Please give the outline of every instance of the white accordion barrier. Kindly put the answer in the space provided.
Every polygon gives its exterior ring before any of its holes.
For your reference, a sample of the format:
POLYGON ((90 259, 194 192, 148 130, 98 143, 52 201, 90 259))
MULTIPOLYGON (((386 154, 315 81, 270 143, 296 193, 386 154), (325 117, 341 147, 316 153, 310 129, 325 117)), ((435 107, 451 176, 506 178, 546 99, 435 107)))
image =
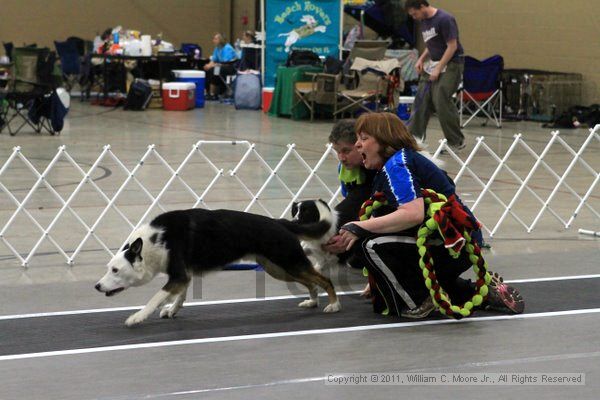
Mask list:
MULTIPOLYGON (((7 159, 0 164, 0 249, 0 261, 19 262, 23 267, 35 265, 34 257, 61 257, 67 264, 82 263, 105 264, 136 227, 164 211, 194 207, 235 209, 277 217, 288 216, 292 203, 298 199, 321 198, 334 205, 340 200, 336 153, 328 145, 322 153, 300 150, 292 143, 280 154, 270 146, 260 155, 255 144, 245 141, 199 141, 177 162, 170 162, 151 144, 140 159, 123 161, 108 144, 93 162, 75 160, 65 146, 61 146, 50 161, 28 158, 23 148, 15 147, 7 159)), ((572 227, 577 216, 581 232, 597 235, 600 214, 594 207, 598 202, 598 182, 600 175, 600 124, 574 149, 558 132, 552 132, 547 143, 536 142, 536 152, 520 133, 503 145, 503 154, 496 153, 486 142, 499 139, 479 137, 470 153, 457 155, 442 140, 433 154, 434 159, 445 149, 450 157, 444 156, 445 167, 456 182, 458 193, 479 219, 487 237, 515 237, 538 229, 560 235, 572 227)))

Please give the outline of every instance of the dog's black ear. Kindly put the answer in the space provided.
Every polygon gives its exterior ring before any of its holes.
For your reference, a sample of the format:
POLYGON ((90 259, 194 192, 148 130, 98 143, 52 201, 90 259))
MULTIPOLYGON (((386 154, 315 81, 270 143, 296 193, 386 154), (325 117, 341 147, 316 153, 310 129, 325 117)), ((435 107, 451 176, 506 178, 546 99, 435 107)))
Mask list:
POLYGON ((142 237, 138 238, 132 243, 131 243, 129 251, 136 255, 140 255, 142 250, 143 242, 142 237))
POLYGON ((297 215, 298 211, 298 202, 294 202, 293 201, 291 210, 292 216, 293 217, 295 217, 297 215))

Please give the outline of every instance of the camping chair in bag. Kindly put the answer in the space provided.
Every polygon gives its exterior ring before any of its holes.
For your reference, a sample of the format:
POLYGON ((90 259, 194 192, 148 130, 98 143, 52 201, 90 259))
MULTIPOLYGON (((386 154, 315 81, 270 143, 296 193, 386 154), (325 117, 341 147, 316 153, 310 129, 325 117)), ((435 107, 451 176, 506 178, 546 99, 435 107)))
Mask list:
POLYGON ((31 126, 38 134, 44 129, 53 135, 58 132, 49 122, 48 118, 51 108, 59 106, 55 104, 50 104, 56 94, 53 73, 54 64, 57 56, 46 48, 14 48, 13 53, 13 67, 5 96, 6 106, 2 108, 1 118, 4 122, 2 129, 6 128, 11 135, 16 135, 24 126, 31 126))
POLYGON ((70 94, 72 87, 80 81, 81 73, 81 60, 80 55, 75 43, 71 41, 60 42, 54 41, 57 53, 60 59, 62 75, 66 89, 70 94))
POLYGON ((484 126, 490 120, 494 122, 497 128, 502 127, 502 85, 500 77, 503 69, 503 58, 497 54, 493 56, 481 61, 469 56, 465 56, 463 80, 458 92, 460 124, 463 128, 476 117, 485 117, 484 126))

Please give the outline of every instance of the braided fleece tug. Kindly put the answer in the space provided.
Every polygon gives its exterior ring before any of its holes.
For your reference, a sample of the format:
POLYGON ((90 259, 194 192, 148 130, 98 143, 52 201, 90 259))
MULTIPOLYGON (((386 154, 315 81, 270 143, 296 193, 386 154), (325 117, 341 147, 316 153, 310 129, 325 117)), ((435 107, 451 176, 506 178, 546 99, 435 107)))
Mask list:
MULTIPOLYGON (((466 242, 464 247, 468 254, 474 271, 477 276, 475 295, 461 306, 453 305, 450 299, 437 280, 434 267, 434 262, 430 254, 427 239, 433 232, 438 231, 444 236, 443 231, 440 227, 440 222, 445 225, 447 218, 443 209, 456 199, 452 198, 449 202, 445 196, 425 188, 422 193, 427 209, 428 218, 419 228, 417 236, 417 245, 420 258, 419 265, 422 270, 425 284, 429 291, 434 304, 442 314, 452 318, 459 319, 467 317, 471 314, 473 307, 478 306, 487 298, 491 277, 487 270, 486 263, 481 254, 481 250, 477 243, 473 241, 466 228, 462 234, 466 242)), ((450 255, 455 258, 459 257, 460 251, 449 248, 450 255)))

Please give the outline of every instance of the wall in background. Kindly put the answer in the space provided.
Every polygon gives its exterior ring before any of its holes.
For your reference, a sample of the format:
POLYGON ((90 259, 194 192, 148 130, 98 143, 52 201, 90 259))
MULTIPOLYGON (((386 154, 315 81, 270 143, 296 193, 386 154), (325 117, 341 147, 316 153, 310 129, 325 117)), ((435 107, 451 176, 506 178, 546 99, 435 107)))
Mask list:
POLYGON ((164 39, 172 43, 177 47, 183 42, 199 43, 203 48, 205 53, 211 53, 213 47, 211 40, 215 32, 222 32, 229 35, 231 20, 231 4, 243 0, 66 0, 1 0, 0 40, 4 42, 13 42, 17 45, 33 43, 54 48, 53 40, 63 40, 70 36, 78 36, 90 40, 107 28, 120 25, 127 29, 134 29, 154 36, 162 31, 164 39))
MULTIPOLYGON (((497 53, 505 57, 506 68, 529 68, 582 73, 584 77, 583 103, 600 102, 600 69, 597 65, 600 58, 600 22, 594 2, 587 0, 453 0, 431 0, 432 4, 450 11, 458 20, 462 41, 468 54, 480 59, 497 53)), ((20 45, 33 42, 53 48, 53 40, 63 40, 70 35, 91 39, 106 28, 119 25, 153 35, 162 32, 165 39, 178 46, 182 42, 195 42, 202 46, 206 54, 212 52, 211 36, 218 31, 225 33, 234 41, 246 29, 255 29, 255 0, 18 0, 2 0, 2 21, 0 25, 0 40, 20 45), (248 25, 242 25, 242 15, 248 15, 248 25)))
POLYGON ((504 57, 506 68, 528 68, 564 72, 574 72, 583 74, 584 79, 583 96, 583 104, 600 103, 600 21, 598 17, 598 2, 586 0, 450 0, 430 0, 431 4, 449 11, 456 17, 459 27, 460 35, 466 54, 479 58, 483 58, 497 53, 504 57))
MULTIPOLYGON (((232 44, 237 38, 241 38, 243 32, 247 30, 255 31, 256 27, 256 19, 255 0, 233 0, 232 31, 231 35, 232 37, 232 44), (243 17, 247 17, 247 24, 244 24, 243 17)), ((259 14, 258 18, 260 18, 259 14)))

